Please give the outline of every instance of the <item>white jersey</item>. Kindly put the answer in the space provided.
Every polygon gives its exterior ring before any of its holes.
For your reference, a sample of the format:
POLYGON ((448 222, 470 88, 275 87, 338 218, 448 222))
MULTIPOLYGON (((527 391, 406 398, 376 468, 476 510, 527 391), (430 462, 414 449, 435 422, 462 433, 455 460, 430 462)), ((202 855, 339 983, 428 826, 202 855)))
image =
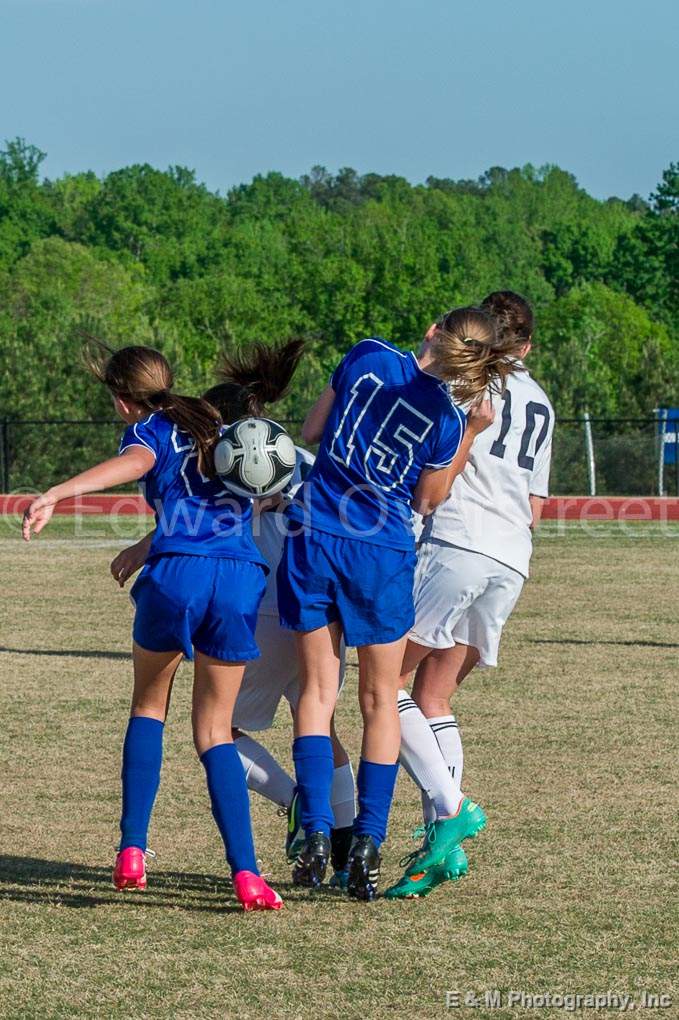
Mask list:
POLYGON ((554 419, 554 411, 545 393, 525 370, 509 377, 504 393, 493 397, 496 419, 491 426, 475 438, 466 467, 455 480, 449 497, 425 522, 423 539, 432 538, 490 557, 528 577, 532 546, 530 495, 547 497, 548 489, 554 419))
MULTIPOLYGON (((253 517, 253 534, 256 545, 270 567, 270 572, 267 578, 267 587, 259 609, 260 614, 278 617, 278 607, 276 577, 277 568, 282 556, 284 542, 287 531, 287 519, 281 510, 271 510, 253 517)), ((310 452, 300 447, 296 447, 297 461, 293 476, 284 494, 292 498, 299 487, 305 481, 316 459, 310 452)))

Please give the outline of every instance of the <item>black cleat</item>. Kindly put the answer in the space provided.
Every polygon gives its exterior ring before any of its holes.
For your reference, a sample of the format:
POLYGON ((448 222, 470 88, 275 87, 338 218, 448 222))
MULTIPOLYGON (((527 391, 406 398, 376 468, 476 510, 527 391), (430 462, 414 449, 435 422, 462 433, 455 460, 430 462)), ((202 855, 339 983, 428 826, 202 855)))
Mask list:
POLYGON ((333 828, 331 832, 331 848, 332 846, 331 859, 332 867, 335 872, 342 872, 347 870, 349 853, 353 838, 353 826, 338 828, 333 828))
POLYGON ((359 835, 354 838, 349 854, 348 863, 348 879, 347 890, 350 897, 366 901, 373 901, 377 895, 377 885, 380 872, 381 858, 373 837, 369 835, 359 835))
POLYGON ((331 851, 331 845, 329 837, 322 832, 314 832, 305 842, 296 859, 292 873, 292 880, 295 885, 311 888, 319 888, 324 880, 331 851))

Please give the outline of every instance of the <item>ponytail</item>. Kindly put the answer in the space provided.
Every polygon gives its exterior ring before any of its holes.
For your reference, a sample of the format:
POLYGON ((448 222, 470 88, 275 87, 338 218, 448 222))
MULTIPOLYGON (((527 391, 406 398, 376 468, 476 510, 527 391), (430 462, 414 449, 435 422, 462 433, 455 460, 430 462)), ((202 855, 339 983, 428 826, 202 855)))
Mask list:
MULTIPOLYGON (((261 416, 267 406, 277 402, 286 395, 305 348, 304 340, 296 339, 269 346, 259 341, 232 354, 222 353, 217 368, 217 375, 223 386, 235 386, 241 390, 240 399, 245 414, 261 416)), ((237 395, 235 389, 228 398, 233 401, 237 395)), ((215 387, 211 394, 219 388, 215 387)))
POLYGON ((489 391, 502 392, 507 377, 519 369, 514 354, 514 344, 498 336, 492 318, 480 309, 472 307, 451 310, 437 323, 431 339, 432 354, 438 374, 447 382, 455 403, 466 405, 489 391))
POLYGON ((191 435, 197 447, 199 471, 210 479, 215 474, 213 452, 222 422, 219 411, 204 399, 179 395, 172 392, 173 373, 165 357, 155 349, 142 346, 129 346, 116 351, 92 337, 88 337, 84 358, 90 370, 98 380, 105 384, 114 396, 130 401, 150 411, 161 411, 181 430, 191 435))
POLYGON ((161 405, 159 409, 182 431, 190 434, 195 442, 198 454, 198 468, 205 477, 210 478, 215 476, 214 457, 214 448, 219 437, 219 428, 222 422, 220 413, 206 399, 179 395, 170 391, 161 395, 161 405))
POLYGON ((481 303, 481 309, 492 317, 495 324, 498 337, 509 345, 513 344, 513 351, 518 358, 524 350, 526 345, 531 343, 534 330, 534 316, 530 304, 520 295, 512 291, 496 291, 489 294, 481 303))

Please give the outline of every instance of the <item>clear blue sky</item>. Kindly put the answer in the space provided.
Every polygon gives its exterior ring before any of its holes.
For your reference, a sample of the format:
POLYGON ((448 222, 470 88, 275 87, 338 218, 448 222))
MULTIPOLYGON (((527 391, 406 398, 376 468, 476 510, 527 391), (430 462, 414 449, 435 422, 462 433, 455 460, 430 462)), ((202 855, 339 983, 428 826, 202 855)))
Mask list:
POLYGON ((48 152, 47 176, 93 168, 98 174, 135 162, 189 165, 211 187, 223 190, 272 168, 296 177, 315 164, 397 174, 419 182, 428 176, 475 177, 490 166, 555 163, 574 173, 581 184, 598 197, 651 192, 669 161, 679 159, 679 2, 669 0, 332 0, 0 0, 0 139, 20 135, 48 152))

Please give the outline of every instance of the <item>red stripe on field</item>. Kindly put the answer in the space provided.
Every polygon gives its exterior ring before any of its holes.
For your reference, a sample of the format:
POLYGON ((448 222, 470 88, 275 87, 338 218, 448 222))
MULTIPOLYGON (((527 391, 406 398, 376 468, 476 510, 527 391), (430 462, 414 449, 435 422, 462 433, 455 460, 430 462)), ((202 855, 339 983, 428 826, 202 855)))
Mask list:
MULTIPOLYGON (((58 505, 56 512, 61 515, 73 515, 77 514, 90 515, 136 515, 152 513, 142 496, 138 494, 94 494, 66 500, 58 505)), ((22 514, 36 496, 33 495, 0 495, 0 514, 22 514)))
MULTIPOLYGON (((679 521, 679 498, 641 497, 550 497, 545 503, 543 518, 554 520, 573 520, 594 522, 631 521, 679 521)), ((59 504, 57 513, 68 515, 81 514, 86 515, 151 515, 151 510, 139 494, 95 494, 72 499, 59 504)), ((30 495, 0 495, 0 515, 21 514, 35 497, 30 495)))
POLYGON ((553 497, 546 500, 543 515, 543 519, 560 520, 574 520, 585 522, 643 521, 679 521, 679 498, 649 497, 553 497))

